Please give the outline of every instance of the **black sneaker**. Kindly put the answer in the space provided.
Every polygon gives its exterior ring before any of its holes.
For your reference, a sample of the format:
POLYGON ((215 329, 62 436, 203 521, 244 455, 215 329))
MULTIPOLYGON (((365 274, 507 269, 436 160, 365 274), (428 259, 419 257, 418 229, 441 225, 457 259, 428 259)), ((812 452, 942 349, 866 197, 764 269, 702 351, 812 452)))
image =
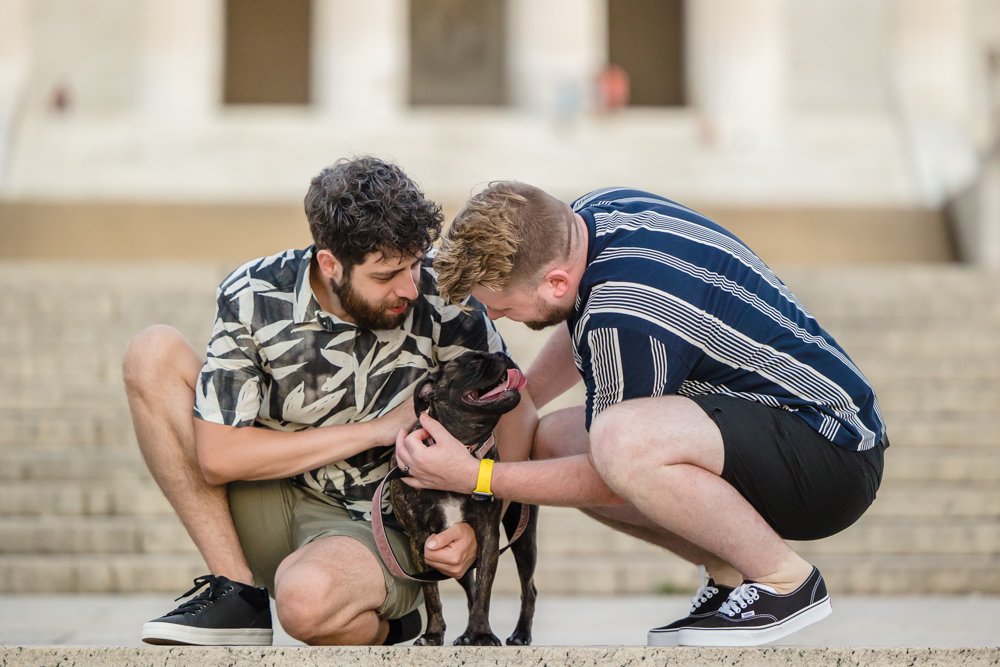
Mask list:
POLYGON ((152 644, 217 645, 271 645, 273 636, 269 597, 266 589, 253 587, 233 581, 221 576, 205 575, 195 579, 193 588, 176 599, 189 596, 208 584, 208 588, 167 614, 144 624, 141 636, 142 641, 152 644))
POLYGON ((749 646, 770 643, 802 629, 828 616, 832 610, 824 580, 815 566, 806 581, 793 592, 783 595, 769 587, 749 580, 732 591, 717 613, 690 626, 682 628, 678 634, 678 644, 684 646, 749 646))
POLYGON ((389 631, 386 639, 383 645, 391 645, 398 644, 416 639, 422 632, 424 627, 424 620, 421 612, 424 608, 422 604, 417 608, 397 619, 388 619, 389 631))
POLYGON ((717 584, 707 574, 703 567, 699 567, 701 582, 700 586, 692 598, 689 615, 667 625, 652 629, 647 633, 647 646, 678 646, 678 631, 682 628, 715 614, 734 588, 717 584))

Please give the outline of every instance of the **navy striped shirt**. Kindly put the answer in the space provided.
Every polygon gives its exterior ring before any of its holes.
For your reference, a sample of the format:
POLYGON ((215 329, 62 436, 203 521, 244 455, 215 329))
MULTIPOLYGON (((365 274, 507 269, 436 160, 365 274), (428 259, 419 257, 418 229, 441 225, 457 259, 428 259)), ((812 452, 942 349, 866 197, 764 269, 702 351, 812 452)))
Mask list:
POLYGON ((576 363, 587 385, 587 429, 595 416, 610 405, 633 398, 674 394, 684 396, 724 394, 791 411, 836 445, 857 451, 874 447, 886 433, 872 386, 848 356, 757 255, 728 231, 685 206, 654 194, 621 187, 593 191, 571 204, 587 224, 590 236, 586 269, 578 293, 575 311, 569 321, 576 363))

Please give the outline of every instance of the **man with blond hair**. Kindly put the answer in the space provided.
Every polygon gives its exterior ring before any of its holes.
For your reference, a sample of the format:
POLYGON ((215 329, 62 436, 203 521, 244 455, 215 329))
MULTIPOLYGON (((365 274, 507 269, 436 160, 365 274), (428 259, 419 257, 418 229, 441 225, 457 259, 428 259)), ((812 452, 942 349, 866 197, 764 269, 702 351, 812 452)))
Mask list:
MULTIPOLYGON (((791 550, 784 540, 815 540, 834 534, 856 521, 873 501, 881 479, 887 438, 873 389, 849 357, 757 255, 731 233, 687 207, 657 195, 629 188, 610 188, 589 193, 568 205, 536 187, 516 182, 498 182, 473 197, 448 230, 435 263, 442 295, 456 301, 470 294, 486 306, 490 318, 507 317, 536 329, 566 322, 549 339, 528 371, 529 388, 540 407, 584 378, 587 405, 555 411, 542 419, 534 437, 533 461, 496 464, 490 485, 497 496, 527 503, 574 506, 611 527, 663 547, 707 570, 687 617, 648 632, 649 645, 731 646, 770 643, 823 618, 832 610, 824 581, 818 570, 791 550)), ((477 483, 477 469, 458 442, 429 417, 421 417, 422 428, 397 439, 397 458, 410 469, 409 484, 469 492, 477 483)))

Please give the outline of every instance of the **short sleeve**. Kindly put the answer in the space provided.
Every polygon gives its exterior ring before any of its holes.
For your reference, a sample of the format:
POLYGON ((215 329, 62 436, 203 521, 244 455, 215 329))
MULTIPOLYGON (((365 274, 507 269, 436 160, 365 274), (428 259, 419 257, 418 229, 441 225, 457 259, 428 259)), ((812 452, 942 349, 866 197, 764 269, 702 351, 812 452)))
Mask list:
POLYGON ((441 318, 440 330, 437 345, 438 360, 442 363, 459 356, 468 351, 507 352, 506 345, 492 321, 488 318, 482 305, 470 297, 465 303, 466 310, 456 305, 450 304, 443 305, 440 310, 441 318))
POLYGON ((676 392, 688 371, 687 363, 670 348, 666 342, 644 330, 618 327, 595 327, 586 332, 584 355, 585 361, 585 379, 587 387, 587 429, 598 414, 612 405, 634 398, 662 396, 676 392))
POLYGON ((256 421, 261 405, 263 372, 258 343, 246 324, 239 317, 238 297, 220 294, 218 298, 216 319, 203 366, 197 382, 194 415, 203 420, 225 425, 238 426, 252 425, 256 421))

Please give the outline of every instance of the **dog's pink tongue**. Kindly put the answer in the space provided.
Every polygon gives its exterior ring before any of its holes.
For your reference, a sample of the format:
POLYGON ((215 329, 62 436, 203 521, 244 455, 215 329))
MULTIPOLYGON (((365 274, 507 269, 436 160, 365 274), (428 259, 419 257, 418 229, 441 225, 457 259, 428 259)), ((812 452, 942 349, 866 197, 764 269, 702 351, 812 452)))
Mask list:
POLYGON ((487 393, 481 396, 479 400, 485 400, 497 396, 505 391, 509 389, 518 390, 522 389, 526 384, 526 379, 522 373, 515 369, 509 369, 507 373, 507 377, 506 381, 502 383, 487 393))
POLYGON ((522 390, 527 384, 527 379, 523 373, 516 369, 512 369, 508 371, 508 389, 522 390))

